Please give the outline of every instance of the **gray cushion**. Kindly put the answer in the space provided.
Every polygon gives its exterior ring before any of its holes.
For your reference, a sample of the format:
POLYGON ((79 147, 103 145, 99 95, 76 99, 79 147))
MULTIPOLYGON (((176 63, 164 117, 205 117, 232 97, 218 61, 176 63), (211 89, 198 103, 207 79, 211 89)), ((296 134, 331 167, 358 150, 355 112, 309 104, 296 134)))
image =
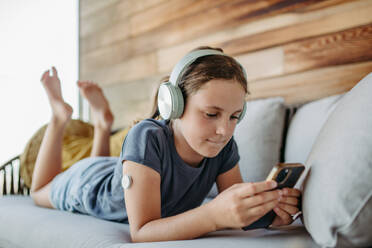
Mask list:
POLYGON ((332 112, 343 95, 335 95, 305 104, 299 108, 291 119, 286 138, 285 155, 285 162, 290 163, 300 163, 304 164, 319 133, 322 127, 326 121, 330 113, 332 112))
MULTIPOLYGON (((285 116, 285 110, 284 99, 280 97, 271 98, 251 101, 247 101, 247 109, 245 117, 237 126, 234 133, 234 137, 238 146, 240 157, 239 166, 244 182, 253 182, 265 180, 270 171, 275 164, 279 162, 280 156, 285 116)), ((215 185, 209 196, 217 196, 217 190, 215 185)))
POLYGON ((342 97, 334 111, 330 115, 315 142, 306 164, 311 170, 304 184, 303 207, 305 225, 315 241, 324 246, 368 246, 372 245, 372 233, 370 227, 372 220, 372 203, 371 198, 372 190, 372 83, 372 72, 360 82, 349 92, 342 97))
POLYGON ((65 248, 72 247, 85 247, 89 248, 100 247, 108 247, 112 248, 121 246, 124 243, 130 242, 129 225, 111 222, 95 218, 90 216, 37 207, 33 203, 30 197, 15 196, 0 197, 0 247, 21 247, 56 248, 61 247, 65 248))
POLYGON ((157 242, 130 244, 126 244, 125 247, 158 248, 228 248, 243 248, 247 247, 260 248, 267 248, 271 247, 280 248, 300 248, 298 247, 314 248, 319 247, 316 243, 311 240, 311 238, 302 226, 297 224, 292 225, 270 230, 264 229, 259 229, 247 231, 237 230, 226 230, 214 232, 200 238, 192 240, 157 242))
POLYGON ((241 230, 228 230, 213 232, 203 237, 193 240, 160 242, 140 243, 130 243, 129 228, 128 224, 121 224, 102 220, 89 216, 61 211, 37 207, 33 203, 30 197, 16 196, 0 197, 0 247, 13 248, 36 248, 51 247, 56 248, 83 247, 96 248, 153 247, 202 247, 209 248, 228 247, 232 248, 245 247, 261 247, 265 248, 273 246, 278 247, 318 247, 313 241, 302 224, 298 221, 292 225, 270 230, 262 229, 254 230, 245 232, 241 230))

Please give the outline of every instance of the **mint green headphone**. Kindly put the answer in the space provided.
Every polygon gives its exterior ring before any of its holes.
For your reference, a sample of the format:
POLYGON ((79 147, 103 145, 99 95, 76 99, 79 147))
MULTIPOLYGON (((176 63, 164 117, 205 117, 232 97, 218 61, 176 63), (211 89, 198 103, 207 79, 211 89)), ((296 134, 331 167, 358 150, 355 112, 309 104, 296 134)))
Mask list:
MULTIPOLYGON (((187 67, 193 63, 198 58, 210 55, 217 55, 228 56, 221 52, 216 50, 210 49, 199 50, 193 51, 185 55, 176 65, 173 69, 170 77, 169 81, 161 84, 159 89, 158 96, 158 107, 161 117, 166 120, 179 118, 182 114, 184 110, 184 99, 181 90, 178 86, 183 74, 187 67)), ((245 114, 246 110, 246 102, 244 102, 243 109, 239 117, 238 122, 242 120, 245 114)), ((246 72, 242 65, 238 62, 243 72, 245 79, 247 79, 246 72)))

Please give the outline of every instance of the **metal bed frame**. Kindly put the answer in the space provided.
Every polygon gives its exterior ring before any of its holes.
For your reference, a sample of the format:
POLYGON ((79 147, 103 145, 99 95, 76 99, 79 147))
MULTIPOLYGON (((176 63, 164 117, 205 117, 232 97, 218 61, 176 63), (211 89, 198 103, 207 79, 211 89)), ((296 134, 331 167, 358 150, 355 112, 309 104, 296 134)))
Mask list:
POLYGON ((0 197, 6 195, 29 195, 30 193, 30 189, 25 185, 23 180, 20 176, 20 156, 18 155, 2 165, 0 165, 0 182, 2 182, 0 185, 0 197))

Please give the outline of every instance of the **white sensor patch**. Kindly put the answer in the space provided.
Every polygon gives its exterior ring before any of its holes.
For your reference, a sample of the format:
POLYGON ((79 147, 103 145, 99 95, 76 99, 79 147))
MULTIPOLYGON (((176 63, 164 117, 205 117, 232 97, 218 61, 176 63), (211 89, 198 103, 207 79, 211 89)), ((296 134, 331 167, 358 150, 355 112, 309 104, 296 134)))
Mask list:
POLYGON ((131 187, 133 180, 132 182, 132 177, 130 175, 124 174, 122 178, 121 184, 122 182, 122 187, 125 189, 129 189, 131 187))

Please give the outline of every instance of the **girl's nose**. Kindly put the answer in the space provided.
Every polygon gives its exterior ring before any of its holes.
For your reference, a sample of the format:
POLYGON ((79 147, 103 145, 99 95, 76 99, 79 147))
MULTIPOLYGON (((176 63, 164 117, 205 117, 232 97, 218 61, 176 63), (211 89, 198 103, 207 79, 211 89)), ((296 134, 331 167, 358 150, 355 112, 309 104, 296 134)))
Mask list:
POLYGON ((228 132, 229 128, 229 121, 222 118, 221 118, 217 125, 216 130, 216 134, 224 136, 226 136, 228 132))

